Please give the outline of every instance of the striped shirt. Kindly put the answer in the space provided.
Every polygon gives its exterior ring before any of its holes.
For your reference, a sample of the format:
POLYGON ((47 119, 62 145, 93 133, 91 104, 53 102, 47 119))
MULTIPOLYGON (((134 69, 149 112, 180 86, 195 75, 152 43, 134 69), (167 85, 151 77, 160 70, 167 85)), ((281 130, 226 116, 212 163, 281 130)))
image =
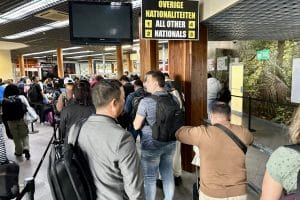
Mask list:
POLYGON ((1 126, 0 129, 0 164, 5 163, 7 160, 6 152, 5 143, 3 135, 3 131, 1 126))

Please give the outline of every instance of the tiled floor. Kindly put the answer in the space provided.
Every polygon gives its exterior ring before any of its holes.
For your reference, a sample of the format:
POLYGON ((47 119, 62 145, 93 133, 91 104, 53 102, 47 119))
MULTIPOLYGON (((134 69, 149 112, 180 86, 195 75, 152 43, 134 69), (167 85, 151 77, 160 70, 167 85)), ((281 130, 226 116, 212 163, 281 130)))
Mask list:
MULTIPOLYGON (((30 134, 31 159, 27 161, 23 158, 17 159, 14 155, 14 146, 11 140, 7 140, 7 150, 9 159, 18 161, 20 168, 20 183, 23 184, 23 180, 27 177, 32 176, 36 168, 51 137, 53 131, 51 127, 37 123, 34 127, 40 132, 36 134, 30 134)), ((257 131, 253 133, 257 141, 274 149, 283 144, 287 144, 287 137, 285 134, 287 131, 286 127, 280 126, 261 120, 254 118, 251 126, 257 131)), ((255 184, 256 186, 260 187, 261 185, 263 174, 265 170, 265 164, 268 158, 265 154, 252 147, 248 150, 246 163, 247 165, 248 180, 255 184)), ((48 155, 47 155, 36 178, 36 186, 35 199, 40 200, 51 200, 51 194, 47 179, 48 155)), ((193 173, 183 172, 183 185, 176 187, 174 200, 192 199, 192 185, 195 180, 195 174, 193 173)), ((260 198, 250 190, 249 191, 248 200, 256 200, 260 198)), ((161 189, 157 189, 157 200, 163 200, 163 194, 161 189)), ((242 120, 246 122, 248 120, 242 120)))

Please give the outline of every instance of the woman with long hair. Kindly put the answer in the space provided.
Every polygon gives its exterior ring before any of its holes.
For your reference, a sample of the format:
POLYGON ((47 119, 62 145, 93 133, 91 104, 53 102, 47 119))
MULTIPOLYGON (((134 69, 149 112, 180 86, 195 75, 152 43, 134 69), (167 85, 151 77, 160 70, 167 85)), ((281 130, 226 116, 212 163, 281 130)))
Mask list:
POLYGON ((91 115, 95 113, 95 108, 92 102, 91 91, 89 82, 84 80, 80 80, 79 82, 75 84, 74 91, 74 104, 71 104, 63 108, 61 112, 60 119, 60 130, 63 137, 64 138, 66 137, 68 133, 67 132, 74 123, 83 118, 87 118, 91 115))

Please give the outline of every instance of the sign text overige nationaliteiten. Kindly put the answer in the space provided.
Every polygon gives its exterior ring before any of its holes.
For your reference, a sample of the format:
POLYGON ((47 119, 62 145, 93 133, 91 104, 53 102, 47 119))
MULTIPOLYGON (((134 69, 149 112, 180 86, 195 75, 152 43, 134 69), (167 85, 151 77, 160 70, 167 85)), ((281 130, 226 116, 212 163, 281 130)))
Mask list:
POLYGON ((146 39, 158 39, 181 40, 198 40, 198 36, 199 10, 199 1, 187 1, 189 0, 181 1, 152 0, 144 0, 142 6, 142 37, 146 39))

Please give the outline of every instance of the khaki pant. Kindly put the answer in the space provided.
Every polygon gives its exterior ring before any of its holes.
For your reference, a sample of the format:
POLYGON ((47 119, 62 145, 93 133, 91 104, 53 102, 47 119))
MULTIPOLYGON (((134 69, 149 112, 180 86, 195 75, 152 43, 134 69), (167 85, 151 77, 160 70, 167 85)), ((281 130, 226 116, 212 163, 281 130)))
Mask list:
POLYGON ((23 119, 19 119, 21 120, 9 121, 8 120, 8 125, 11 133, 13 137, 13 139, 15 146, 15 153, 21 155, 22 155, 24 149, 29 150, 29 143, 28 128, 23 119))
POLYGON ((247 195, 238 196, 225 198, 218 198, 210 197, 206 195, 200 191, 199 200, 247 200, 247 195))
POLYGON ((175 177, 178 177, 182 175, 181 157, 181 143, 178 141, 176 141, 176 148, 175 153, 173 159, 173 173, 175 177))

